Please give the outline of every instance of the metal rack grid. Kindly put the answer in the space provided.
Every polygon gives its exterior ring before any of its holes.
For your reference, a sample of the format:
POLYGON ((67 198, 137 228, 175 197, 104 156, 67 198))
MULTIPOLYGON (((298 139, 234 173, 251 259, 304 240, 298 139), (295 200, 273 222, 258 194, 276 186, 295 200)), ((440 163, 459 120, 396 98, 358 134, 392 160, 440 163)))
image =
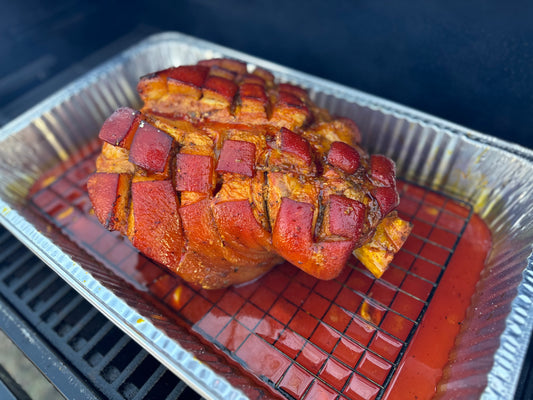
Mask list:
MULTIPOLYGON (((382 278, 377 280, 355 261, 335 280, 326 282, 317 280, 287 264, 280 265, 258 281, 244 286, 214 291, 196 290, 137 252, 127 240, 102 228, 91 213, 85 185, 89 174, 93 171, 97 145, 92 144, 82 157, 74 159, 62 173, 50 176, 41 182, 42 187, 32 195, 31 202, 52 223, 108 269, 124 278, 136 288, 149 294, 160 307, 173 314, 260 380, 290 398, 309 399, 321 394, 327 398, 380 398, 389 384, 445 270, 447 264, 472 214, 472 208, 447 197, 408 183, 400 183, 401 201, 399 212, 402 217, 415 223, 413 233, 382 278)), ((61 309, 68 314, 74 305, 61 309)))

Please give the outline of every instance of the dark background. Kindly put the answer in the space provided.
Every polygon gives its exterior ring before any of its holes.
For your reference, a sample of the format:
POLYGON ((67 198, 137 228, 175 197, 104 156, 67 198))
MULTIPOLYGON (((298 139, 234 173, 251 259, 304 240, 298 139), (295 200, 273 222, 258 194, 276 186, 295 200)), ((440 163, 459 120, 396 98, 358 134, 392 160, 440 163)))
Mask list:
POLYGON ((71 78, 84 72, 92 64, 84 59, 89 56, 106 54, 102 50, 117 42, 127 46, 148 33, 171 30, 189 34, 398 102, 493 136, 533 148, 533 1, 494 2, 477 0, 463 1, 279 1, 195 0, 162 2, 101 0, 83 2, 78 0, 30 1, 0 1, 0 123, 4 123, 47 94, 46 90, 34 91, 44 83, 48 91, 58 89, 71 78))

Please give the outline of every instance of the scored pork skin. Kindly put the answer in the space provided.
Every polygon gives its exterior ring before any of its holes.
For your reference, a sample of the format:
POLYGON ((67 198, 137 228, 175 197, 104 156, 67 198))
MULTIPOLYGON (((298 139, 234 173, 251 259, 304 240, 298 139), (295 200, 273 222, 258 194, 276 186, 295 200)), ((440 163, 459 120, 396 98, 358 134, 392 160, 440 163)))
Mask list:
POLYGON ((123 232, 142 253, 172 270, 189 282, 210 289, 246 282, 259 276, 284 260, 320 279, 332 279, 339 275, 352 253, 379 278, 410 233, 410 224, 400 219, 394 210, 399 203, 394 162, 381 155, 369 155, 360 145, 361 135, 354 122, 346 118, 334 118, 325 110, 317 107, 302 88, 286 83, 276 83, 272 74, 262 69, 249 70, 245 64, 235 60, 216 59, 160 71, 141 78, 137 88, 145 105, 139 111, 124 107, 114 112, 103 125, 99 136, 103 141, 102 152, 97 160, 97 172, 89 178, 88 190, 97 217, 106 228, 123 232))

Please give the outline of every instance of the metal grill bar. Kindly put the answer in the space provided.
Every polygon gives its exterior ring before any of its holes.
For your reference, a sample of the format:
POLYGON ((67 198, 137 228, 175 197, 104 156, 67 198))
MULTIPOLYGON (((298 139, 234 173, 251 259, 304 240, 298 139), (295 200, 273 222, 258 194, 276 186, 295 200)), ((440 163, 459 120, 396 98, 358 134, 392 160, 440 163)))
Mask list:
POLYGON ((29 290, 24 293, 24 296, 17 293, 21 298, 22 300, 27 301, 31 300, 31 299, 35 298, 35 295, 41 293, 54 282, 58 278, 54 274, 50 274, 43 270, 44 271, 42 279, 38 280, 37 284, 29 290), (27 298, 30 297, 30 299, 27 298))
POLYGON ((112 361, 118 361, 114 359, 116 359, 119 354, 121 359, 117 364, 119 364, 118 370, 122 370, 126 364, 134 358, 135 351, 139 351, 131 344, 133 344, 128 336, 124 336, 119 339, 107 353, 99 362, 98 367, 102 368, 111 364, 112 361), (128 351, 122 351, 127 348, 128 348, 128 351))
POLYGON ((81 315, 81 319, 78 320, 63 336, 64 340, 70 343, 73 338, 80 333, 80 332, 86 325, 90 320, 94 318, 98 315, 98 311, 94 308, 89 308, 87 312, 81 315))
MULTIPOLYGON (((114 385, 118 390, 122 392, 127 391, 131 391, 134 385, 130 384, 125 384, 126 379, 133 373, 135 369, 131 366, 139 366, 143 367, 143 362, 146 360, 147 354, 143 352, 138 352, 134 357, 131 363, 126 366, 119 374, 115 380, 114 378, 114 385)), ((144 374, 147 374, 147 371, 143 371, 144 374)), ((148 374, 148 380, 151 378, 148 374)))
POLYGON ((71 292, 69 292, 54 304, 44 313, 43 318, 47 324, 53 327, 62 322, 63 322, 68 313, 69 313, 83 302, 83 298, 71 296, 71 292))
POLYGON ((54 282, 53 280, 54 285, 49 285, 57 289, 54 291, 48 291, 49 286, 43 290, 36 293, 32 297, 28 299, 27 303, 32 310, 38 315, 42 315, 48 308, 60 298, 66 295, 71 289, 71 288, 66 285, 63 285, 58 276, 51 275, 55 277, 54 282), (45 297, 45 292, 50 293, 50 297, 45 297))
POLYGON ((82 348, 80 352, 84 357, 91 365, 95 367, 101 365, 103 362, 103 355, 99 346, 96 346, 102 341, 105 336, 110 336, 111 331, 116 327, 110 322, 104 319, 104 323, 88 341, 87 339, 86 345, 82 348))

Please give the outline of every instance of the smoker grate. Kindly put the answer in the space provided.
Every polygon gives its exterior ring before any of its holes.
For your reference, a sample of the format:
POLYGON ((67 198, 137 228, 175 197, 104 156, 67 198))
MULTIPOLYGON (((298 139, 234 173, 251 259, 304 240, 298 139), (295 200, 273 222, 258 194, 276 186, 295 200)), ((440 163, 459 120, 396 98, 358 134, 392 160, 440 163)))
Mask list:
MULTIPOLYGON (((97 150, 60 172, 43 179, 30 199, 49 221, 110 270, 126 279, 135 287, 149 293, 157 304, 182 320, 193 330, 265 383, 288 397, 299 399, 312 399, 320 394, 327 398, 344 397, 370 399, 381 398, 394 375, 405 351, 424 314, 457 244, 472 214, 472 208, 445 196, 405 182, 399 184, 401 199, 399 214, 414 223, 413 233, 381 279, 377 280, 356 261, 333 281, 319 281, 287 264, 280 265, 258 281, 244 286, 214 291, 196 290, 138 253, 127 240, 102 228, 91 213, 85 186, 88 176, 93 170, 97 150)), ((92 351, 83 355, 90 365, 104 363, 110 367, 103 369, 111 376, 120 375, 120 369, 92 351)), ((58 308, 68 324, 69 318, 80 318, 75 306, 66 303, 58 308)), ((107 339, 101 343, 116 343, 110 327, 107 339)), ((84 340, 85 328, 74 341, 84 340)), ((121 390, 127 391, 128 384, 125 380, 121 390)), ((94 143, 89 146, 90 151, 98 147, 94 143)))
MULTIPOLYGON (((38 330, 52 348, 66 359, 69 366, 87 381, 83 385, 94 386, 104 399, 201 399, 198 395, 116 327, 79 295, 17 240, 4 229, 0 227, 0 299, 4 299, 33 326, 38 330)), ((61 375, 62 385, 72 385, 74 379, 65 380, 61 375)), ((83 392, 86 396, 95 389, 83 392)), ((53 382, 53 374, 47 374, 53 382)), ((32 341, 38 340, 35 336, 32 341)))

